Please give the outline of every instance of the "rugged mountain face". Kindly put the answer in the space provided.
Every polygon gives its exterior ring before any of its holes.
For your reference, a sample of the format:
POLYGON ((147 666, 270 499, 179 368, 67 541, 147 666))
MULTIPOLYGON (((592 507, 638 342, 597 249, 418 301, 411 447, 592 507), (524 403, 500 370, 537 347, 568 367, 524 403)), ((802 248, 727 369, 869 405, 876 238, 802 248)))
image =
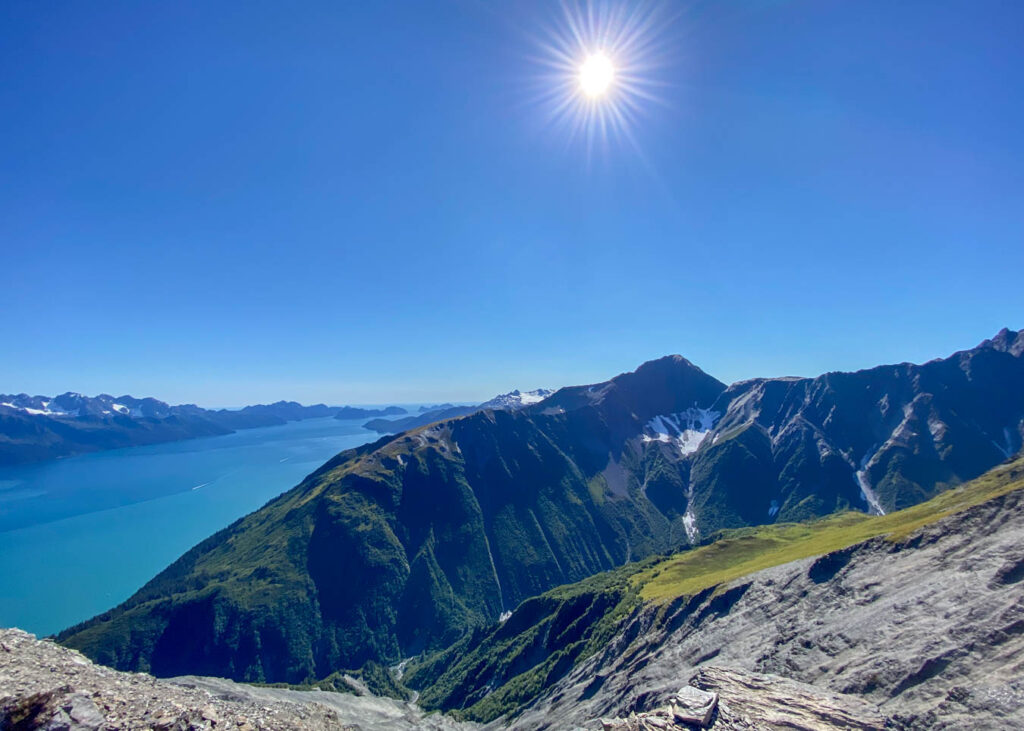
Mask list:
POLYGON ((171 405, 153 398, 137 399, 128 395, 117 397, 103 394, 93 398, 70 392, 54 397, 15 395, 0 395, 0 466, 37 461, 87 452, 230 433, 236 430, 284 424, 289 421, 336 416, 340 418, 359 418, 406 413, 398 407, 374 410, 318 405, 305 406, 293 401, 279 401, 271 404, 247 406, 237 410, 209 410, 193 405, 171 405))
POLYGON ((62 634, 61 640, 106 664, 163 675, 199 673, 242 679, 300 682, 371 661, 388 662, 447 645, 547 589, 707 537, 718 529, 813 517, 849 507, 881 511, 922 500, 999 462, 1005 454, 991 442, 1001 434, 1008 450, 1019 446, 1024 390, 1020 335, 1007 332, 973 350, 921 366, 903 365, 809 379, 769 379, 727 388, 678 355, 653 361, 604 383, 562 389, 541 402, 517 411, 483 411, 416 429, 340 455, 292 490, 191 550, 120 607, 62 634))
POLYGON ((711 407, 716 424, 695 454, 688 488, 694 536, 723 528, 777 521, 801 520, 852 507, 880 513, 919 503, 946 488, 976 476, 1020 449, 1024 432, 1024 333, 1005 330, 973 349, 922 365, 900 364, 851 373, 830 373, 811 379, 760 379, 734 384, 711 407))

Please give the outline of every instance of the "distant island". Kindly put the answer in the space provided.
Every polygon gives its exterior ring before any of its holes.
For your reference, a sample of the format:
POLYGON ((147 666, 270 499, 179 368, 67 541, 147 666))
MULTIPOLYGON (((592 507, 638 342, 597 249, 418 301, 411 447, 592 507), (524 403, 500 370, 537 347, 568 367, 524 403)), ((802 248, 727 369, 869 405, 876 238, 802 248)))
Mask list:
POLYGON ((366 409, 347 406, 305 405, 292 401, 247 406, 240 409, 207 409, 191 404, 173 406, 154 398, 137 398, 127 395, 115 397, 107 394, 91 397, 69 391, 56 397, 0 394, 0 466, 36 462, 90 452, 226 434, 243 429, 280 425, 293 421, 318 418, 358 419, 406 414, 406 409, 394 406, 378 409, 366 409))
POLYGON ((381 409, 370 409, 348 406, 338 407, 334 418, 341 420, 359 419, 377 417, 402 415, 408 413, 406 409, 396 406, 391 406, 381 409))
POLYGON ((434 411, 438 411, 455 408, 453 404, 447 402, 442 404, 428 405, 423 405, 419 407, 418 412, 423 413, 434 411))
POLYGON ((366 428, 383 434, 403 432, 421 426, 445 419, 471 414, 481 409, 482 405, 462 406, 454 406, 448 405, 447 408, 440 408, 401 418, 393 419, 375 418, 362 425, 366 428))

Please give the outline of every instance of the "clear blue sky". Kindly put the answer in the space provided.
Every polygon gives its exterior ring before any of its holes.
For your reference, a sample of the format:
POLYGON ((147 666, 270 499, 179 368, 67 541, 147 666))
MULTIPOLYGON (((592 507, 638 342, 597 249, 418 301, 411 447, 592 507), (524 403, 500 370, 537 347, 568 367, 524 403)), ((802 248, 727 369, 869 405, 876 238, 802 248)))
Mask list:
POLYGON ((757 375, 802 375, 946 355, 1024 320, 1024 2, 995 1, 783 0, 665 3, 652 42, 650 78, 658 100, 641 104, 631 129, 636 145, 614 135, 598 148, 549 121, 549 108, 537 101, 544 54, 536 39, 561 22, 554 2, 38 2, 11 0, 0 5, 0 392, 122 392, 204 404, 238 404, 282 398, 340 403, 486 398, 499 391, 602 380, 653 357, 677 351, 726 382, 757 375))

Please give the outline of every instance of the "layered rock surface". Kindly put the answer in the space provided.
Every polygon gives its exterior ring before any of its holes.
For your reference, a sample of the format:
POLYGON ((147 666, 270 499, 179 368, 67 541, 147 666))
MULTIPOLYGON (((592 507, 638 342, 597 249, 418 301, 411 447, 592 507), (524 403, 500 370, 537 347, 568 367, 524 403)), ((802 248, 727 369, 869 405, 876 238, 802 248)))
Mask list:
POLYGON ((709 666, 700 669, 666 706, 621 718, 600 720, 604 731, 691 731, 696 728, 712 728, 718 731, 753 731, 759 729, 789 729, 793 731, 821 731, 825 729, 843 729, 847 731, 880 731, 885 728, 885 720, 874 705, 856 697, 827 691, 770 674, 754 674, 731 668, 709 666))
MULTIPOLYGON (((837 693, 874 706, 891 727, 909 729, 1012 728, 1024 717, 1024 491, 1018 490, 927 526, 895 543, 880 537, 838 552, 768 569, 693 597, 684 597, 666 605, 649 603, 625 619, 602 651, 584 661, 548 689, 515 720, 515 728, 540 729, 595 725, 598 718, 624 718, 665 706, 687 677, 705 677, 702 687, 719 691, 727 707, 756 709, 761 704, 758 675, 777 676, 812 686, 818 696, 837 693), (731 668, 728 685, 712 668, 731 668)), ((773 728, 761 711, 750 710, 751 728, 773 728)), ((821 721, 821 728, 846 727, 845 723, 821 721)))

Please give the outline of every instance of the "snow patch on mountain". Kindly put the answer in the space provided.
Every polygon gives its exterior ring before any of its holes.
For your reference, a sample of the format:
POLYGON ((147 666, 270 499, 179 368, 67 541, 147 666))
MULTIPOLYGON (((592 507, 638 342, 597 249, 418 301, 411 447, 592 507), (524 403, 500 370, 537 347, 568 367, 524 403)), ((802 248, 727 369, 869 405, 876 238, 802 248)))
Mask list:
POLYGON ((1005 445, 993 440, 993 442, 998 449, 1003 453, 1006 458, 1012 457, 1014 453, 1012 436, 1009 428, 1004 428, 1003 433, 1005 445))
POLYGON ((860 462, 860 469, 855 471, 855 479, 861 491, 861 496, 868 505, 870 514, 881 515, 886 515, 876 494, 873 489, 870 479, 869 471, 873 463, 875 458, 885 445, 884 443, 881 447, 875 447, 863 456, 860 462))
POLYGON ((486 409, 517 410, 538 403, 554 393, 554 390, 541 388, 530 391, 521 391, 517 389, 505 394, 501 394, 482 404, 479 408, 486 409))
POLYGON ((676 445, 684 456, 696 451, 721 415, 720 411, 691 407, 685 411, 674 414, 656 416, 645 425, 641 438, 644 442, 659 442, 676 445))
POLYGON ((51 408, 52 401, 39 397, 31 397, 24 395, 8 396, 9 400, 0 402, 0 407, 4 407, 30 415, 55 416, 76 416, 78 411, 70 411, 56 406, 51 408))
POLYGON ((683 524, 689 540, 691 544, 696 542, 700 534, 696 524, 695 516, 691 508, 688 507, 683 517, 683 524))

